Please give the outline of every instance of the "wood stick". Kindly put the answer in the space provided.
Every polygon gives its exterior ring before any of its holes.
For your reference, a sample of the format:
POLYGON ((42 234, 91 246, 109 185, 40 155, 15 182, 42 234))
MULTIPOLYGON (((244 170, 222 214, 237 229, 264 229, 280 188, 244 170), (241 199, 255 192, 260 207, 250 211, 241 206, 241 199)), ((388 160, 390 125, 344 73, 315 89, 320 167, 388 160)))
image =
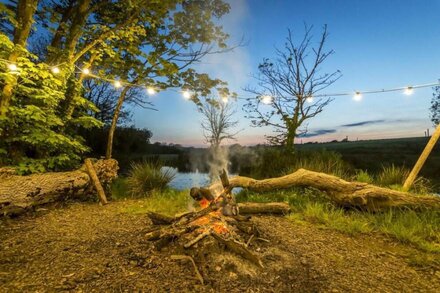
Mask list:
POLYGON ((240 214, 276 214, 285 215, 290 213, 291 209, 288 203, 281 202, 265 203, 252 203, 248 202, 250 203, 239 203, 238 205, 240 214))
POLYGON ((194 245, 201 240, 212 233, 210 232, 212 231, 208 230, 200 234, 195 238, 188 242, 189 243, 184 244, 184 248, 189 248, 194 245))
POLYGON ((197 267, 194 260, 191 256, 183 255, 171 255, 171 259, 174 260, 188 260, 192 263, 197 277, 202 285, 204 285, 204 280, 197 267))
POLYGON ((403 186, 403 191, 408 191, 411 187, 417 176, 424 164, 433 149, 440 137, 440 124, 439 124, 436 129, 434 133, 429 140, 422 153, 413 168, 405 182, 403 186))
POLYGON ((85 158, 85 165, 87 169, 89 175, 91 179, 99 197, 99 199, 102 205, 106 205, 108 202, 103 188, 96 173, 96 171, 94 167, 93 166, 91 159, 87 158, 86 160, 85 158))
POLYGON ((241 243, 232 239, 225 239, 221 236, 215 232, 211 234, 215 239, 224 244, 227 248, 233 252, 238 254, 252 262, 262 268, 264 267, 260 258, 247 249, 244 244, 241 243))

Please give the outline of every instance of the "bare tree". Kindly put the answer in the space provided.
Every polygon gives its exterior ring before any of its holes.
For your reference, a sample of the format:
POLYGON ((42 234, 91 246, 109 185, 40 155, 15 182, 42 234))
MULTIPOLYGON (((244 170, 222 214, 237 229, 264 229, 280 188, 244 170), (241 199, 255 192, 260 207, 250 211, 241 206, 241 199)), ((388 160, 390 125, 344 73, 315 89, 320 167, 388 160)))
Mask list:
POLYGON ((298 44, 295 41, 292 33, 289 29, 284 50, 276 49, 276 57, 273 61, 265 58, 258 68, 259 73, 253 76, 257 82, 257 87, 247 87, 246 91, 256 95, 254 98, 249 98, 244 110, 248 113, 247 117, 251 119, 252 126, 258 127, 265 126, 271 126, 275 128, 276 135, 267 136, 269 142, 286 146, 287 150, 293 151, 295 137, 303 135, 307 132, 307 127, 303 125, 306 120, 314 117, 321 112, 333 99, 326 97, 316 98, 315 94, 331 85, 342 76, 339 70, 332 73, 321 73, 321 65, 335 51, 331 50, 327 51, 323 48, 328 37, 327 26, 323 27, 322 33, 316 46, 312 44, 313 37, 311 33, 312 27, 305 26, 305 34, 298 44))
POLYGON ((235 141, 238 131, 234 132, 233 130, 239 122, 233 118, 235 112, 232 103, 222 102, 224 101, 218 102, 212 99, 208 99, 207 101, 199 106, 199 110, 203 117, 201 124, 206 143, 210 145, 209 151, 210 153, 209 165, 210 169, 210 175, 211 179, 218 179, 219 172, 224 169, 227 169, 228 161, 228 150, 221 147, 221 143, 225 140, 231 139, 235 141))

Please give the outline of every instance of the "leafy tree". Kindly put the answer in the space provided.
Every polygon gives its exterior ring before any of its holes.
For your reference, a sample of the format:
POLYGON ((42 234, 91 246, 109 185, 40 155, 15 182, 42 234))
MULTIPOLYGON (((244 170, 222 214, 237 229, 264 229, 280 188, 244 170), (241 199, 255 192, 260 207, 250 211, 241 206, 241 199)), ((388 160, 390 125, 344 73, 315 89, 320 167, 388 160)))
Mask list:
MULTIPOLYGON (((116 104, 112 107, 113 113, 109 129, 108 158, 111 154, 112 138, 125 100, 148 106, 144 94, 140 94, 139 87, 145 85, 154 86, 158 91, 171 87, 182 87, 192 91, 192 100, 197 104, 201 102, 199 98, 211 94, 212 87, 224 94, 229 94, 225 83, 193 69, 191 65, 199 61, 204 56, 226 50, 225 42, 228 37, 216 23, 216 19, 229 12, 229 5, 221 0, 200 1, 196 0, 133 0, 129 1, 63 0, 56 1, 48 0, 19 0, 0 5, 0 29, 13 40, 14 47, 3 57, 12 63, 20 61, 20 53, 29 54, 25 50, 35 15, 38 22, 33 28, 46 37, 43 43, 31 38, 30 47, 37 52, 40 60, 34 55, 26 57, 36 68, 33 72, 37 75, 51 76, 43 82, 53 82, 52 86, 58 90, 56 100, 45 108, 46 113, 57 119, 56 127, 52 125, 46 125, 48 119, 39 121, 38 127, 51 129, 54 133, 62 137, 71 139, 77 145, 75 154, 70 157, 76 160, 86 149, 77 135, 81 129, 103 125, 96 118, 109 122, 109 116, 94 114, 100 110, 94 103, 93 93, 88 92, 88 79, 96 76, 77 69, 93 69, 94 74, 107 77, 106 81, 117 79, 121 80, 123 87, 118 93, 116 104), (55 76, 49 72, 56 67, 60 69, 60 73, 55 76), (48 65, 41 63, 43 59, 48 65)), ((28 92, 20 93, 17 86, 25 75, 25 68, 19 76, 7 72, 5 66, 1 69, 5 76, 2 83, 1 112, 3 121, 16 119, 17 112, 10 111, 15 107, 24 105, 32 98, 28 92)), ((37 148, 34 152, 22 151, 23 157, 48 158, 56 155, 58 151, 40 151, 44 145, 33 146, 37 148)), ((7 132, 2 130, 2 137, 6 135, 11 139, 20 134, 11 131, 7 132)), ((28 83, 30 89, 39 89, 39 85, 28 83)), ((5 155, 10 162, 19 162, 20 160, 10 160, 11 152, 5 155)), ((99 105, 108 112, 108 103, 99 105)), ((33 118, 28 114, 26 118, 29 125, 33 118)), ((47 95, 53 94, 48 90, 47 95)))
POLYGON ((431 120, 435 126, 439 125, 440 121, 440 87, 438 86, 434 88, 433 98, 432 98, 430 110, 431 114, 431 120))
POLYGON ((19 171, 23 173, 43 171, 47 168, 54 169, 69 167, 80 159, 80 155, 88 149, 82 143, 82 139, 75 136, 70 136, 59 133, 59 128, 63 126, 63 122, 56 112, 56 107, 63 95, 64 88, 62 77, 52 75, 47 65, 33 62, 36 57, 20 46, 15 46, 5 34, 0 34, 0 58, 2 59, 14 52, 21 56, 16 59, 18 70, 10 71, 5 63, 1 64, 0 71, 0 86, 5 86, 12 79, 16 81, 8 107, 7 114, 0 116, 0 165, 9 164, 18 165, 19 171))
POLYGON ((267 136, 270 143, 284 145, 288 151, 293 151, 295 137, 306 133, 307 129, 303 123, 319 114, 331 102, 331 98, 314 98, 315 94, 333 84, 341 75, 339 71, 331 73, 321 73, 322 65, 327 58, 333 54, 333 50, 325 51, 324 46, 328 38, 327 26, 324 27, 316 47, 312 45, 313 37, 311 33, 312 27, 305 27, 304 37, 296 43, 290 29, 283 50, 277 49, 275 59, 264 59, 258 68, 259 74, 254 76, 257 83, 257 87, 247 87, 247 91, 257 96, 253 98, 249 98, 245 108, 253 126, 257 127, 266 126, 273 126, 277 135, 267 136))

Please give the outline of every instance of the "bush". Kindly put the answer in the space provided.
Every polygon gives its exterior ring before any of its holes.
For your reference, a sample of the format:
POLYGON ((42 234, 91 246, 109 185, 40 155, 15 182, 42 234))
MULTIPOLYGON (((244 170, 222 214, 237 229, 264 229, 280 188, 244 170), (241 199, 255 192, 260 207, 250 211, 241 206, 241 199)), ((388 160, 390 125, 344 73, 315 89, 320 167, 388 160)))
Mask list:
POLYGON ((132 163, 130 172, 127 178, 128 191, 130 195, 136 197, 149 195, 155 190, 163 190, 176 175, 174 169, 168 168, 163 168, 162 163, 158 162, 150 162, 146 161, 141 163, 132 163))

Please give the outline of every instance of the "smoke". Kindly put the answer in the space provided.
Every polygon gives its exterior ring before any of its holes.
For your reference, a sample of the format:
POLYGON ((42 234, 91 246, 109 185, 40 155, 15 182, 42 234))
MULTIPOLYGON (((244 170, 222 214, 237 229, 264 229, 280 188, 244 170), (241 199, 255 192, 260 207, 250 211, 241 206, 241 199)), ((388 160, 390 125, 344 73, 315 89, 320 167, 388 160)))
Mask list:
POLYGON ((210 147, 209 151, 210 159, 208 162, 209 170, 209 174, 211 182, 217 181, 222 171, 223 170, 230 171, 228 170, 229 164, 229 148, 227 147, 221 146, 217 147, 213 146, 214 147, 210 147))

